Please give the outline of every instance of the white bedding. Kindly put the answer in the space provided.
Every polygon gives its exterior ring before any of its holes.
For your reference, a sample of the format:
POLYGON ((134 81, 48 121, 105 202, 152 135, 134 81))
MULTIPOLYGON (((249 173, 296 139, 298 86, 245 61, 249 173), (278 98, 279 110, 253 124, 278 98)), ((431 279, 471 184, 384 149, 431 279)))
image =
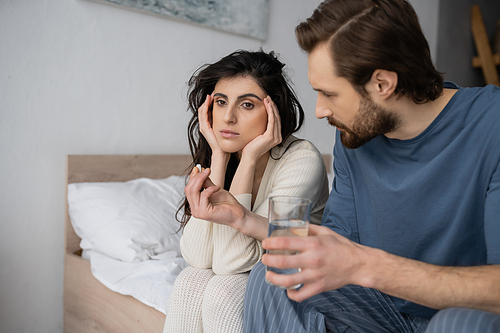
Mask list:
MULTIPOLYGON (((174 219, 179 202, 183 198, 184 178, 177 176, 172 176, 163 180, 139 179, 127 182, 70 184, 68 197, 69 211, 74 229, 82 240, 83 257, 90 260, 93 275, 109 289, 124 295, 129 295, 161 312, 166 314, 165 306, 177 276, 188 264, 180 255, 179 241, 181 233, 177 233, 179 223, 174 219), (107 251, 104 255, 101 251, 107 251)), ((328 179, 331 191, 333 175, 329 174, 328 179)))
POLYGON ((165 314, 166 314, 165 306, 173 286, 175 280, 178 275, 188 264, 183 258, 175 257, 176 253, 174 252, 164 254, 159 258, 138 262, 126 262, 112 258, 95 251, 87 251, 87 255, 90 260, 93 275, 108 288, 123 295, 130 295, 145 304, 152 307, 165 314))
POLYGON ((187 265, 186 261, 181 257, 179 241, 182 233, 178 232, 180 224, 174 217, 184 194, 185 177, 171 176, 164 179, 153 179, 141 178, 125 182, 72 183, 68 185, 68 198, 69 212, 74 230, 81 239, 80 247, 84 250, 82 257, 90 260, 93 275, 108 288, 121 294, 132 296, 145 304, 165 313, 165 305, 177 276, 187 265))

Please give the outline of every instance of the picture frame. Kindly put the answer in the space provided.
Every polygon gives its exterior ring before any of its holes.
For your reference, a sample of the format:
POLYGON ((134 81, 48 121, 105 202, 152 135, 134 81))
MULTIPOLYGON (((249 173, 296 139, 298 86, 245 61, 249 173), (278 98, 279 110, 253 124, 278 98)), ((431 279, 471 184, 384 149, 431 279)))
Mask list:
POLYGON ((148 13, 167 18, 174 19, 208 27, 239 35, 250 37, 264 41, 267 37, 267 33, 269 4, 269 0, 93 0, 99 2, 104 3, 148 13))

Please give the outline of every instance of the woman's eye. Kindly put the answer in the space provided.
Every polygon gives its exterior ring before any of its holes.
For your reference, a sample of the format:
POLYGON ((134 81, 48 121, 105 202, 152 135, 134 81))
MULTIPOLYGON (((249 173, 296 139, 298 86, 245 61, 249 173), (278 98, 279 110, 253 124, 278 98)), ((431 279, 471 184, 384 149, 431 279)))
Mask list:
POLYGON ((243 104, 242 102, 242 106, 247 109, 249 109, 253 108, 254 105, 253 104, 248 102, 244 102, 243 104))
POLYGON ((226 105, 226 102, 223 100, 217 100, 215 103, 220 106, 222 106, 226 105))

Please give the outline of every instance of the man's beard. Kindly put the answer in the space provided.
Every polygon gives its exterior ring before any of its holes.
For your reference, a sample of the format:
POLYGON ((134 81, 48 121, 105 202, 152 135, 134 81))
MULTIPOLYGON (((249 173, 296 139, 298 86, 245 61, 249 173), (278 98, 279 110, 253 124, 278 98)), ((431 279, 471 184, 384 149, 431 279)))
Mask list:
POLYGON ((398 116, 373 102, 369 96, 367 97, 361 97, 360 106, 353 123, 352 130, 340 122, 332 118, 328 118, 329 124, 336 127, 340 130, 340 136, 342 144, 347 148, 355 149, 363 145, 372 139, 380 135, 392 132, 399 126, 400 120, 398 116))

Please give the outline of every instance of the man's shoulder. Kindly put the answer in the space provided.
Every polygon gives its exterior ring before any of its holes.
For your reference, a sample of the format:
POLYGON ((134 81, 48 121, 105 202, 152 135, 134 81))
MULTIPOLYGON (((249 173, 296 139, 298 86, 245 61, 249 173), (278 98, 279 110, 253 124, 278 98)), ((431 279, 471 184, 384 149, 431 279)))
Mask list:
POLYGON ((472 102, 471 105, 475 105, 486 102, 497 104, 500 104, 500 87, 491 84, 483 87, 461 87, 457 89, 460 93, 458 99, 462 102, 468 101, 472 102))
POLYGON ((488 85, 484 87, 464 88, 460 88, 460 93, 454 106, 455 109, 466 113, 466 122, 474 122, 486 124, 492 124, 490 123, 500 124, 500 87, 492 85, 488 85))

